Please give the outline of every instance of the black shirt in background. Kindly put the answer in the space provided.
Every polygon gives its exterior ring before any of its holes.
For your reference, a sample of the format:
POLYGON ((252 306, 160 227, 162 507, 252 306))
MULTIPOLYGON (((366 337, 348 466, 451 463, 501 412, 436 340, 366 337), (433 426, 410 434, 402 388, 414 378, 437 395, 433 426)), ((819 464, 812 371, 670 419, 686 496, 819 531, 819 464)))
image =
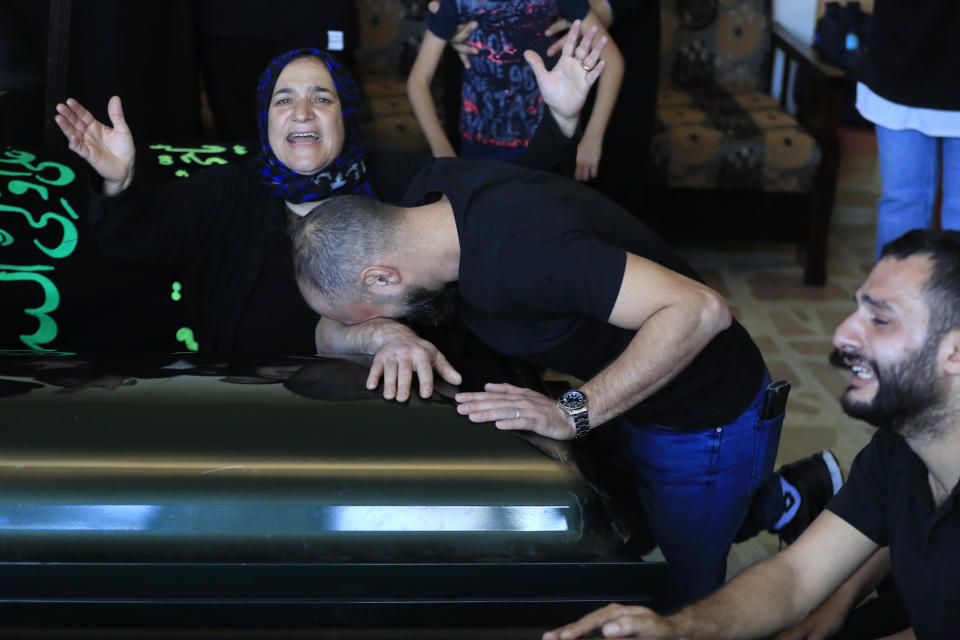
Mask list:
POLYGON ((865 83, 878 95, 896 103, 913 107, 947 110, 960 110, 960 38, 960 4, 955 0, 875 0, 865 83))
POLYGON ((826 507, 877 544, 890 547, 892 574, 918 640, 952 639, 957 637, 960 618, 960 486, 955 488, 938 509, 934 505, 926 466, 901 437, 888 431, 880 430, 854 460, 847 482, 826 507))
MULTIPOLYGON (((436 199, 438 193, 447 196, 453 208, 461 244, 459 280, 462 320, 478 337, 498 352, 588 380, 622 353, 636 332, 612 326, 607 321, 621 286, 628 251, 699 281, 697 274, 655 234, 608 199, 585 186, 554 175, 488 161, 439 159, 416 176, 402 203, 413 207, 436 199)), ((721 333, 672 381, 626 414, 637 424, 657 423, 679 429, 701 429, 729 423, 745 410, 759 389, 765 369, 761 355, 744 328, 735 321, 721 333)))

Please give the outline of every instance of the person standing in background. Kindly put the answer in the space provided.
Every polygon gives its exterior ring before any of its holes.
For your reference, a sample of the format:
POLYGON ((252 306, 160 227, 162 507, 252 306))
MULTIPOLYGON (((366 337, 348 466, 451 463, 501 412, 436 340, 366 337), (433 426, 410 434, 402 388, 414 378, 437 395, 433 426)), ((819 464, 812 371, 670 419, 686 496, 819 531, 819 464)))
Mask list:
MULTIPOLYGON (((408 94, 434 156, 455 156, 455 149, 441 128, 429 87, 447 41, 457 34, 458 26, 472 21, 478 25, 467 42, 480 52, 464 72, 460 118, 461 156, 472 158, 482 157, 513 161, 522 156, 532 132, 542 116, 542 103, 532 71, 524 60, 524 51, 529 49, 546 58, 550 41, 546 31, 560 17, 572 20, 583 18, 585 30, 595 27, 599 29, 598 37, 603 38, 606 31, 586 0, 540 0, 535 3, 499 2, 488 0, 442 0, 438 11, 427 15, 424 40, 408 81, 408 94)), ((623 72, 622 55, 611 40, 606 46, 596 72, 603 71, 599 81, 597 102, 578 146, 575 179, 586 180, 596 177, 602 150, 603 136, 618 93, 623 72)))
POLYGON ((936 0, 920 3, 903 0, 876 0, 864 81, 857 85, 857 110, 876 127, 883 192, 879 201, 876 247, 877 259, 883 245, 911 229, 932 227, 938 186, 942 175, 941 228, 960 229, 960 77, 957 73, 960 51, 955 35, 960 32, 960 5, 951 0, 936 0))
MULTIPOLYGON (((650 145, 654 128, 658 86, 661 24, 659 0, 589 0, 591 11, 596 14, 619 48, 624 61, 624 73, 619 92, 603 141, 603 150, 596 178, 589 183, 632 213, 642 211, 650 145)), ((480 52, 461 36, 461 31, 473 32, 477 23, 459 25, 457 34, 450 43, 465 68, 469 68, 471 58, 480 52)), ((563 42, 562 34, 571 24, 562 17, 547 29, 545 35, 559 38, 547 51, 548 58, 559 52, 563 42)), ((439 0, 432 0, 428 9, 435 14, 439 9, 439 0)), ((588 103, 587 112, 593 103, 588 103)))

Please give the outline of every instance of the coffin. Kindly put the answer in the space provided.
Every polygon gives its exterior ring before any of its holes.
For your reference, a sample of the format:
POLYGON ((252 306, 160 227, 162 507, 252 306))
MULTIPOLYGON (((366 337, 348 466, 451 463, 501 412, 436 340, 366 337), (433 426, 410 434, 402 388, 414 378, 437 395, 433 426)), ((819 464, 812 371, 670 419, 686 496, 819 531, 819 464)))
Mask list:
MULTIPOLYGON (((556 625, 610 601, 653 604, 666 566, 639 558, 650 538, 641 520, 615 500, 616 490, 603 477, 602 460, 589 441, 572 446, 467 421, 455 412, 452 389, 441 385, 431 399, 389 402, 365 388, 365 363, 317 358, 229 361, 195 355, 82 356, 53 353, 0 356, 0 626, 33 628, 69 623, 73 627, 331 627, 556 625)), ((457 362, 469 389, 491 379, 532 385, 529 375, 501 361, 470 357, 457 362)))

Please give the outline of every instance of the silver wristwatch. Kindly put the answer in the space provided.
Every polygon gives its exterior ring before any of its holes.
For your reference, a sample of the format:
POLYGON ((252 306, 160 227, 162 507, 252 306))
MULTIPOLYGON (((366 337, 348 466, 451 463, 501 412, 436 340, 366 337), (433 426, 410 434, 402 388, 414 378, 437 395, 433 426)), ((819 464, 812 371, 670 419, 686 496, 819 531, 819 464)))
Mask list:
POLYGON ((588 401, 586 396, 582 391, 576 390, 571 390, 564 393, 557 403, 557 406, 565 411, 574 419, 575 427, 575 438, 580 438, 586 435, 590 430, 588 412, 588 401))

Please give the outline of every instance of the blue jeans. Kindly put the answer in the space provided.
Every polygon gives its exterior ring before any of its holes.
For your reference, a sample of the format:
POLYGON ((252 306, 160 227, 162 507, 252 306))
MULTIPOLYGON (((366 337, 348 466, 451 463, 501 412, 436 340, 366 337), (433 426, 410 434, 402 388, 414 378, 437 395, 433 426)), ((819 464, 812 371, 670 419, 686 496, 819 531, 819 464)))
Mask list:
POLYGON ((877 125, 876 127, 882 183, 882 194, 878 203, 877 258, 883 245, 914 228, 931 228, 937 189, 940 178, 942 156, 943 194, 941 210, 942 229, 960 229, 960 142, 960 138, 934 138, 915 130, 893 130, 877 125))
POLYGON ((765 377, 761 389, 747 410, 731 423, 696 431, 681 431, 655 424, 636 425, 623 418, 605 425, 601 431, 609 430, 604 439, 623 455, 617 462, 622 472, 632 475, 638 500, 646 512, 655 540, 669 564, 669 586, 658 602, 663 607, 679 606, 711 593, 725 581, 727 555, 734 540, 747 538, 774 525, 784 510, 779 478, 773 471, 784 415, 768 420, 760 420, 769 375, 765 377))

